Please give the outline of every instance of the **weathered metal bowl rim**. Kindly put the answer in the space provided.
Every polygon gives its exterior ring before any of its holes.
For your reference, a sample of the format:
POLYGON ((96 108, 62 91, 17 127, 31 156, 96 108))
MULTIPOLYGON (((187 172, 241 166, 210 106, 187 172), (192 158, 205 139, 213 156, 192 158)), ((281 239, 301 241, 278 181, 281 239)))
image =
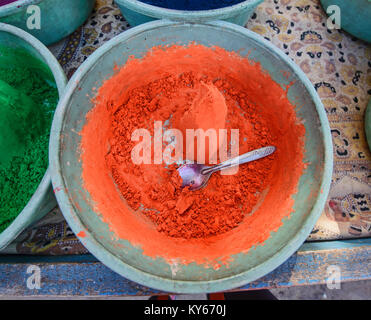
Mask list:
MULTIPOLYGON (((32 217, 39 208, 44 195, 46 194, 51 186, 50 171, 48 167, 37 189, 27 204, 17 217, 0 235, 0 249, 4 248, 22 232, 28 225, 32 217)), ((61 97, 67 84, 67 80, 63 70, 57 60, 47 48, 47 47, 34 37, 28 33, 16 27, 6 24, 0 22, 0 32, 7 32, 18 37, 33 47, 40 55, 48 66, 52 73, 57 85, 59 96, 61 97)))
POLYGON ((312 84, 302 70, 288 57, 275 46, 257 34, 245 28, 223 21, 210 22, 198 25, 211 26, 239 33, 263 45, 269 50, 273 52, 292 68, 310 94, 318 112, 325 151, 324 158, 324 166, 319 195, 308 217, 303 223, 302 229, 280 250, 274 255, 263 263, 256 267, 236 275, 216 280, 206 281, 186 281, 165 279, 142 271, 125 263, 110 252, 94 238, 81 221, 65 190, 66 185, 62 172, 59 156, 60 148, 60 137, 67 108, 72 94, 77 88, 80 81, 89 71, 100 58, 112 48, 138 34, 170 25, 192 25, 187 23, 158 20, 132 28, 109 41, 93 53, 78 69, 68 84, 64 95, 57 108, 52 127, 49 155, 52 180, 54 186, 62 189, 55 194, 63 214, 72 230, 77 234, 83 229, 86 236, 79 239, 87 249, 100 261, 114 271, 123 276, 140 284, 164 291, 179 293, 198 293, 222 291, 242 286, 263 276, 272 271, 294 254, 306 239, 320 216, 325 204, 330 187, 333 163, 332 142, 328 120, 322 103, 312 84))
POLYGON ((234 5, 226 7, 216 9, 204 10, 197 10, 193 11, 187 10, 181 10, 169 9, 156 6, 144 3, 137 0, 114 0, 120 5, 124 5, 131 10, 146 15, 156 18, 163 19, 163 18, 170 19, 180 19, 184 21, 190 21, 204 18, 211 19, 219 20, 227 18, 240 13, 246 8, 254 6, 255 7, 265 0, 246 0, 234 5))

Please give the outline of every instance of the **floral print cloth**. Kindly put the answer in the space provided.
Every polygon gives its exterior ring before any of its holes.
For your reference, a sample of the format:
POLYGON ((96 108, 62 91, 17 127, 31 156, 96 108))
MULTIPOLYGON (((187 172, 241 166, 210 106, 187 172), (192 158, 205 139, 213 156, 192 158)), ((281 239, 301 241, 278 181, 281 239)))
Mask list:
MULTIPOLYGON (((323 102, 330 123, 334 149, 334 169, 331 190, 323 213, 307 240, 322 240, 371 236, 371 155, 366 142, 364 127, 364 115, 367 104, 371 96, 371 46, 340 30, 327 28, 327 17, 318 0, 265 0, 256 10, 246 27, 270 41, 294 60, 307 75, 313 84, 323 102)), ((129 26, 112 0, 97 0, 95 10, 87 22, 70 36, 50 48, 70 78, 84 60, 100 46, 115 36, 129 28, 129 26)), ((68 226, 59 209, 57 207, 43 219, 20 235, 4 252, 9 253, 58 255, 63 254, 81 254, 87 252, 68 226)))

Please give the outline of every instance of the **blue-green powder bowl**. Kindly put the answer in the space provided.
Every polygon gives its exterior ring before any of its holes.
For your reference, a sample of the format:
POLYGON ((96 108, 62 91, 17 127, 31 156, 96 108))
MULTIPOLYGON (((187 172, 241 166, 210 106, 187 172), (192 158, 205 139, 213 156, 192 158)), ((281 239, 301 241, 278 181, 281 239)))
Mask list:
POLYGON ((55 43, 74 32, 78 27, 82 25, 92 12, 94 6, 95 0, 18 0, 16 2, 0 7, 0 22, 10 24, 27 31, 46 45, 55 43))
MULTIPOLYGON (((168 292, 185 293, 216 292, 238 287, 263 276, 279 266, 297 250, 310 233, 322 211, 329 191, 332 173, 332 143, 329 125, 323 105, 312 84, 296 64, 281 51, 257 34, 237 25, 225 22, 210 22, 203 24, 192 24, 159 20, 138 26, 123 33, 108 42, 93 53, 80 67, 71 79, 54 115, 51 134, 49 154, 52 182, 60 208, 70 227, 86 248, 104 264, 121 275, 140 284, 168 292), (294 196, 294 210, 289 219, 283 219, 283 225, 262 245, 258 245, 247 252, 234 255, 228 267, 223 266, 216 270, 211 267, 195 263, 185 265, 177 262, 169 263, 160 257, 152 258, 144 254, 139 243, 137 247, 124 239, 118 239, 102 219, 82 181, 81 144, 80 132, 86 122, 86 115, 94 106, 91 99, 104 80, 112 76, 116 66, 123 66, 131 55, 141 57, 152 47, 160 45, 187 44, 194 42, 208 46, 217 46, 245 55, 249 54, 249 58, 259 62, 275 81, 285 87, 293 81, 288 91, 288 98, 296 106, 295 111, 299 119, 303 121, 306 130, 304 162, 308 164, 300 179, 297 192, 294 196)), ((179 245, 179 253, 183 249, 179 245)), ((140 237, 146 238, 146 233, 140 237)))
POLYGON ((175 21, 198 22, 203 22, 217 20, 227 21, 239 25, 244 26, 250 18, 258 5, 265 0, 246 0, 234 5, 222 8, 209 10, 190 11, 169 9, 147 4, 137 0, 115 0, 123 15, 130 25, 133 26, 159 19, 165 19, 175 21))
MULTIPOLYGON (((0 250, 4 248, 16 238, 23 230, 37 221, 57 205, 51 183, 49 168, 44 175, 37 189, 27 204, 17 217, 0 235, 0 250)), ((66 77, 61 67, 56 59, 46 47, 38 40, 24 31, 11 25, 0 23, 0 45, 12 48, 21 48, 26 50, 29 54, 42 61, 48 66, 52 73, 58 89, 59 96, 61 96, 67 83, 66 77)))

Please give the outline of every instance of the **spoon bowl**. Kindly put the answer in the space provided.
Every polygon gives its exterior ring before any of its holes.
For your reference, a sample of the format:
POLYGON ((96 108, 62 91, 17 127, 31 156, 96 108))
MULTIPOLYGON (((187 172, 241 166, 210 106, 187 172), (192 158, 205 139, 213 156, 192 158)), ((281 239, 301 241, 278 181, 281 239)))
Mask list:
POLYGON ((270 155, 277 149, 273 146, 269 146, 258 149, 252 151, 231 159, 225 161, 219 164, 212 166, 207 166, 203 164, 191 163, 185 164, 178 168, 178 172, 182 180, 182 188, 189 187, 190 190, 195 191, 205 187, 212 173, 221 170, 233 167, 242 164, 257 160, 270 155))
POLYGON ((205 174, 201 173, 206 169, 210 168, 212 167, 195 163, 193 164, 185 164, 178 168, 178 172, 182 179, 182 188, 186 187, 188 186, 190 190, 194 191, 203 188, 207 183, 211 175, 211 173, 205 174))

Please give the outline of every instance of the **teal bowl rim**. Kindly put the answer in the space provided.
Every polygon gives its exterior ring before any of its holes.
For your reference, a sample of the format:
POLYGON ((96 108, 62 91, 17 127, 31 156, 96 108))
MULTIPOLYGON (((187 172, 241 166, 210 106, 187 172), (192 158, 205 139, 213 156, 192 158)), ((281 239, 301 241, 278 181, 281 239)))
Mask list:
POLYGON ((156 18, 177 19, 189 20, 201 18, 205 18, 218 20, 227 18, 235 15, 239 13, 244 9, 251 6, 255 7, 265 0, 246 0, 234 5, 216 9, 204 10, 197 10, 193 11, 189 10, 181 10, 169 9, 156 6, 144 3, 137 0, 113 0, 119 5, 124 5, 129 9, 136 12, 156 18))
POLYGON ((7 16, 12 14, 18 11, 20 11, 24 9, 24 7, 37 4, 46 0, 19 0, 17 1, 0 7, 0 16, 7 16))
MULTIPOLYGON (((4 231, 0 233, 0 249, 4 248, 20 234, 28 225, 34 215, 36 210, 40 207, 43 197, 51 187, 51 182, 50 171, 48 167, 37 189, 24 208, 16 218, 4 231)), ((47 47, 34 37, 28 33, 18 28, 8 24, 0 23, 0 32, 7 32, 18 37, 33 47, 40 55, 51 71, 55 80, 58 89, 59 97, 61 97, 67 84, 67 79, 62 68, 57 60, 47 48, 47 47)))
POLYGON ((186 281, 165 279, 142 271, 123 262, 110 252, 96 240, 79 218, 73 205, 70 201, 67 193, 59 159, 60 143, 60 136, 64 121, 66 109, 71 96, 78 86, 79 82, 89 71, 92 66, 113 47, 135 35, 165 26, 178 25, 194 25, 186 22, 174 22, 163 20, 156 20, 130 29, 112 39, 94 52, 80 67, 69 82, 56 110, 52 127, 49 151, 50 166, 53 186, 61 191, 56 193, 56 197, 63 214, 75 235, 84 229, 85 235, 78 238, 86 248, 101 262, 115 272, 139 284, 164 291, 178 293, 199 293, 224 291, 242 286, 263 276, 272 271, 294 254, 310 233, 323 210, 330 188, 333 164, 332 141, 329 124, 323 105, 314 87, 302 70, 288 57, 271 43, 259 35, 245 28, 223 21, 216 21, 199 24, 228 29, 242 34, 258 42, 276 54, 288 64, 297 75, 310 94, 315 104, 319 117, 325 150, 324 161, 324 168, 319 195, 308 217, 303 224, 302 228, 290 242, 273 256, 258 266, 237 275, 216 280, 208 281, 186 281))
POLYGON ((367 143, 370 151, 371 153, 371 97, 370 99, 367 106, 366 105, 365 118, 365 124, 364 122, 366 137, 367 143))

